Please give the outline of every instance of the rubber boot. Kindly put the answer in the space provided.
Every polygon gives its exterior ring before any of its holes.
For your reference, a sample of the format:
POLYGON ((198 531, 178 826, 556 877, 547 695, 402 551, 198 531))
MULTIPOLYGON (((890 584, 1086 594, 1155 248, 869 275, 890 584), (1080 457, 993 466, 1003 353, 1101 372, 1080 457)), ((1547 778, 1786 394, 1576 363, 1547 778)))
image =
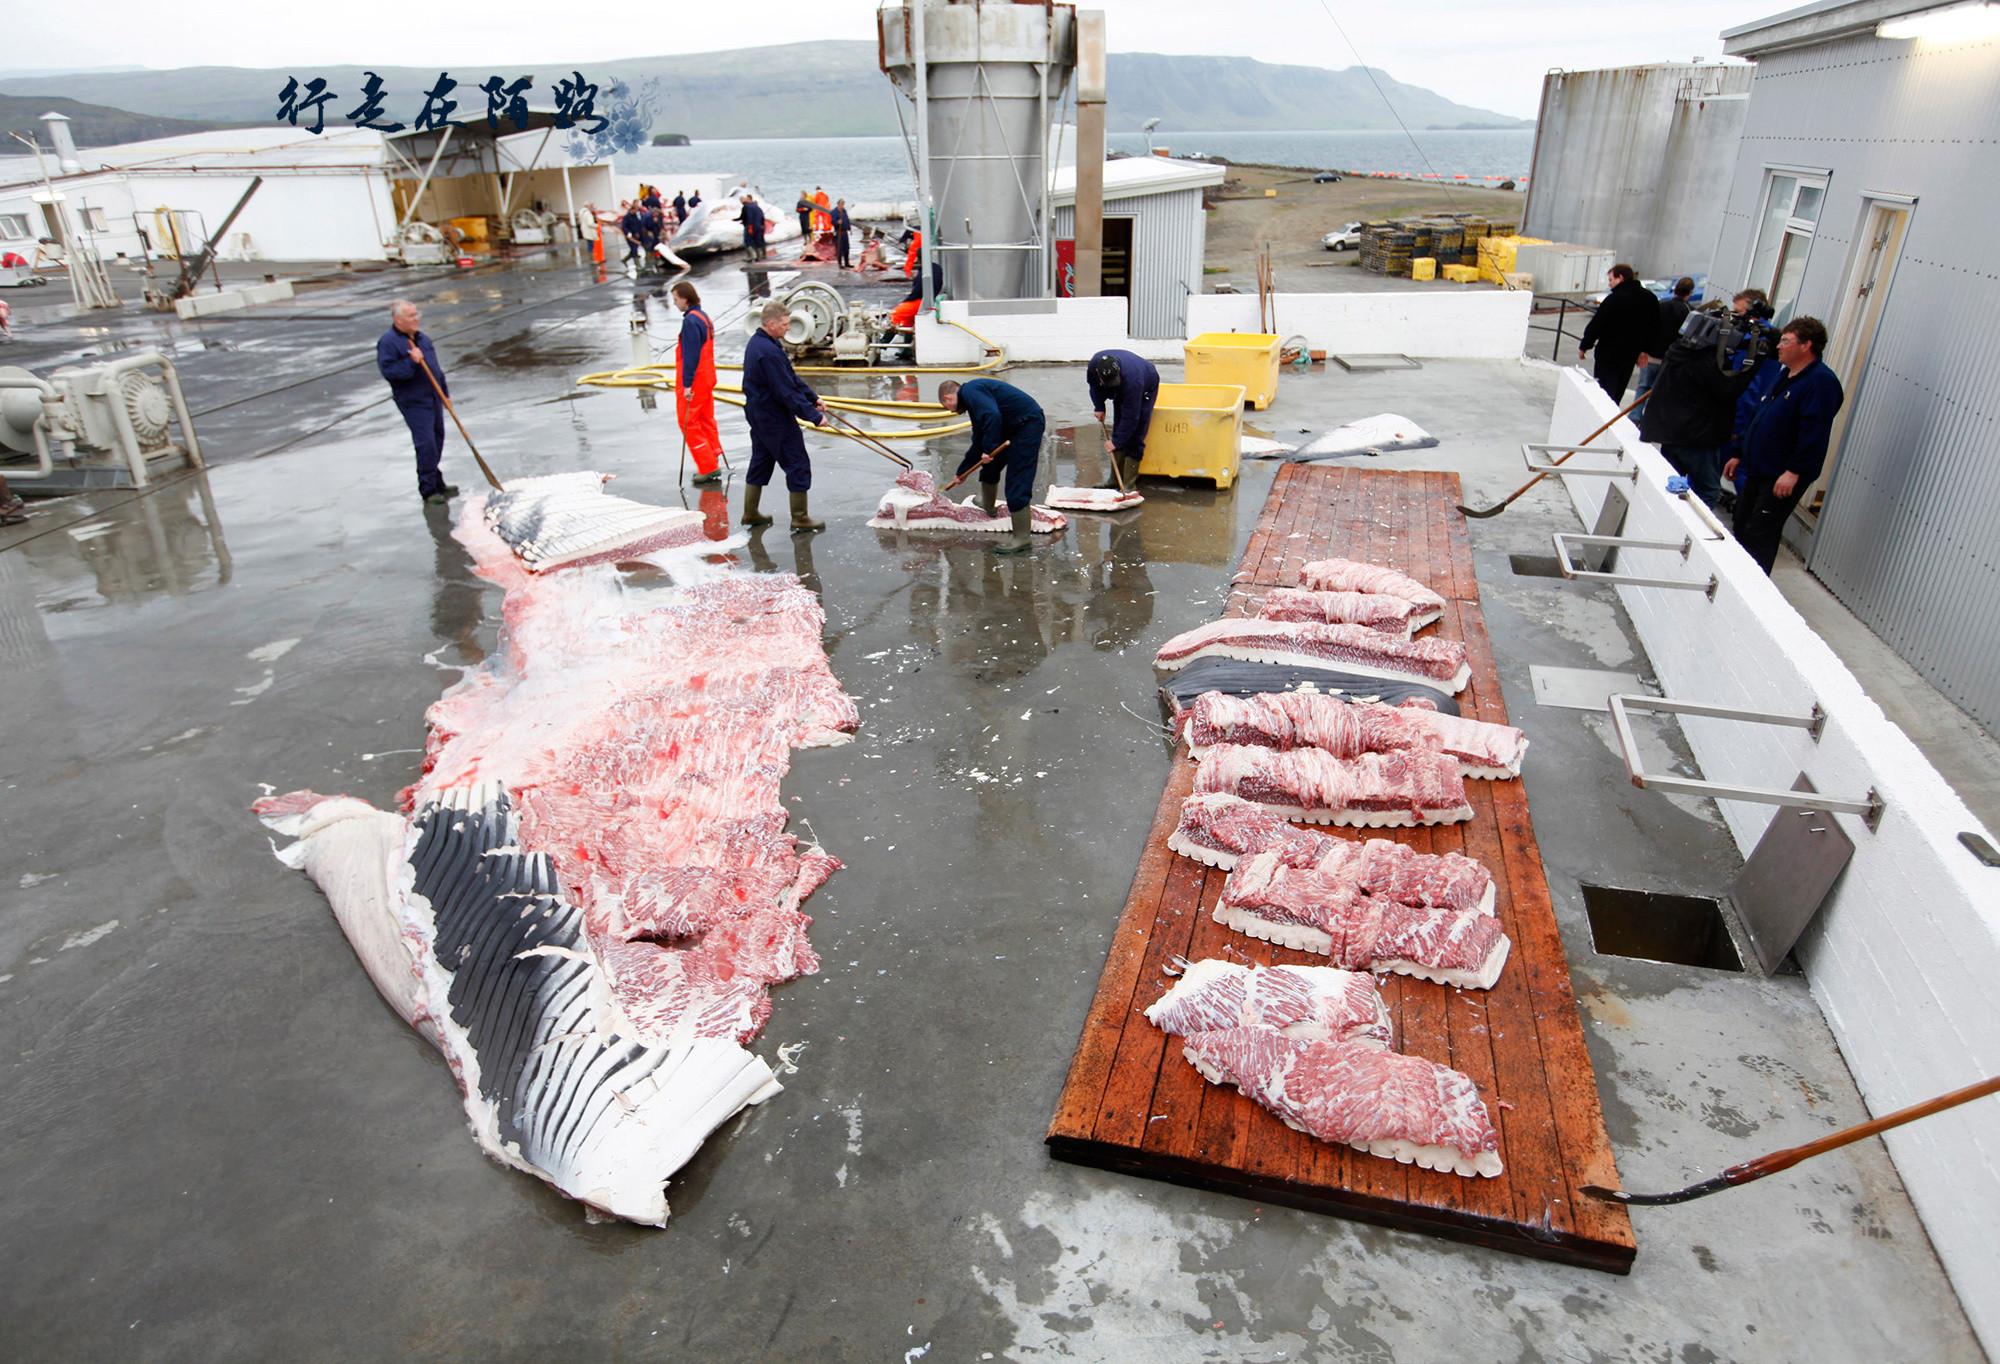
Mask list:
POLYGON ((1124 479, 1124 486, 1127 491, 1138 492, 1140 467, 1142 462, 1142 457, 1121 455, 1119 459, 1119 467, 1124 479))
POLYGON ((1033 545, 1031 529, 1032 509, 1025 507, 1011 511, 1011 533, 1003 544, 995 546, 993 553, 1001 555, 1013 555, 1027 552, 1033 545))
POLYGON ((746 526, 767 526, 773 524, 773 518, 760 512, 759 507, 763 488, 755 485, 746 485, 741 523, 746 526))
POLYGON ((810 533, 825 530, 826 522, 812 519, 809 514, 808 501, 808 494, 804 492, 791 492, 790 496, 791 518, 791 527, 793 531, 810 533))
POLYGON ((981 482, 977 490, 977 504, 989 519, 997 515, 998 484, 981 482))
POLYGON ((694 485, 701 486, 719 485, 722 481, 722 475, 719 467, 706 473, 698 473, 691 481, 694 485))

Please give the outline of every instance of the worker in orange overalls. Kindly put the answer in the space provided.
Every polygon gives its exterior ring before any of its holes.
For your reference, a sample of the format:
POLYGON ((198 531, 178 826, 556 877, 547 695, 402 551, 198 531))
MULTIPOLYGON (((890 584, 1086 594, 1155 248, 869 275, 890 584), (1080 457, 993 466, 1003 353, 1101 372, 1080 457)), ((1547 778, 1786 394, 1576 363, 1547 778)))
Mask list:
POLYGON ((823 187, 816 187, 811 201, 817 205, 819 209, 812 214, 812 229, 815 234, 831 231, 832 223, 830 211, 831 199, 823 187))
POLYGON ((904 264, 904 271, 907 278, 915 279, 922 246, 922 233, 920 228, 912 226, 909 245, 904 264))
POLYGON ((718 467, 722 449, 714 413, 715 366, 713 324, 700 305, 699 295, 691 283, 683 279, 672 286, 671 297, 684 314, 677 352, 675 393, 677 420, 698 471, 693 483, 700 485, 720 483, 718 467))

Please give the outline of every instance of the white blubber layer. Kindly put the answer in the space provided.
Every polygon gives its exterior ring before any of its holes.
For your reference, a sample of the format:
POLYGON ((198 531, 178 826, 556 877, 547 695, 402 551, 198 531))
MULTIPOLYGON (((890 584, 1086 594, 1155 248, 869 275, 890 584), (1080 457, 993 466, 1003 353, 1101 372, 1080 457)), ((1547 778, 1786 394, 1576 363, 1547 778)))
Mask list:
MULTIPOLYGON (((1428 1169, 1466 1176, 1496 1177, 1504 1171, 1499 1152, 1481 1152, 1471 1155, 1455 1147, 1422 1144, 1400 1139, 1377 1140, 1339 1143, 1360 1151, 1428 1169)), ((1183 1055, 1209 1083, 1234 1086, 1234 1080, 1218 1068, 1204 1062, 1189 1048, 1184 1047, 1183 1055)), ((1265 1108, 1287 1126, 1317 1140, 1325 1140, 1286 1114, 1265 1108)))
POLYGON ((1474 812, 1469 805, 1424 812, 1422 819, 1406 810, 1388 811, 1367 811, 1346 809, 1308 810, 1298 806, 1253 802, 1272 815, 1288 821, 1321 825, 1382 828, 1445 824, 1466 821, 1473 818, 1474 812))

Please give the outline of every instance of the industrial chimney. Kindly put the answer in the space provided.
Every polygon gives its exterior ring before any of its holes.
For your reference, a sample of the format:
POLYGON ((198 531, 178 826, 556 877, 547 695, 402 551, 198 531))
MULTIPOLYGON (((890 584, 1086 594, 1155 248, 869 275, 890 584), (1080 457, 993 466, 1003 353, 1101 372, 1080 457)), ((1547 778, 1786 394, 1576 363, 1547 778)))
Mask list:
POLYGON ((70 129, 70 119, 61 113, 52 111, 40 116, 40 121, 45 127, 56 155, 61 172, 65 174, 80 174, 84 169, 79 157, 70 129))
POLYGON ((914 136, 926 253, 937 252, 949 294, 964 300, 1050 297, 1053 266, 1045 157, 1051 114, 1065 97, 1076 61, 1076 17, 1073 5, 979 0, 903 0, 878 11, 882 67, 898 91, 915 105, 914 136))

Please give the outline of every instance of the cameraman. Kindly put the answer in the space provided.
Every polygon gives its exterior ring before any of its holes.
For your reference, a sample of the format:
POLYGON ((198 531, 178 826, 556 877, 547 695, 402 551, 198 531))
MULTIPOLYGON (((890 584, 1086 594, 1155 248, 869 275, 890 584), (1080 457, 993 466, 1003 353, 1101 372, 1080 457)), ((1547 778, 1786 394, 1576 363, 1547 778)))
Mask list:
POLYGON ((1827 339, 1825 326, 1815 318, 1795 318, 1779 331, 1774 356, 1782 371, 1759 399, 1747 425, 1742 429, 1737 455, 1723 467, 1724 478, 1734 478, 1740 469, 1745 476, 1735 509, 1733 529, 1739 542, 1769 575, 1792 510, 1823 468, 1834 419, 1844 400, 1843 388, 1820 356, 1827 339))
POLYGON ((1717 346, 1723 330, 1718 306, 1688 313, 1675 340, 1667 347, 1640 421, 1641 438, 1655 445, 1674 468, 1688 479, 1694 492, 1706 504, 1714 506, 1720 494, 1720 476, 1737 400, 1752 377, 1748 368, 1725 371, 1717 362, 1717 346))

